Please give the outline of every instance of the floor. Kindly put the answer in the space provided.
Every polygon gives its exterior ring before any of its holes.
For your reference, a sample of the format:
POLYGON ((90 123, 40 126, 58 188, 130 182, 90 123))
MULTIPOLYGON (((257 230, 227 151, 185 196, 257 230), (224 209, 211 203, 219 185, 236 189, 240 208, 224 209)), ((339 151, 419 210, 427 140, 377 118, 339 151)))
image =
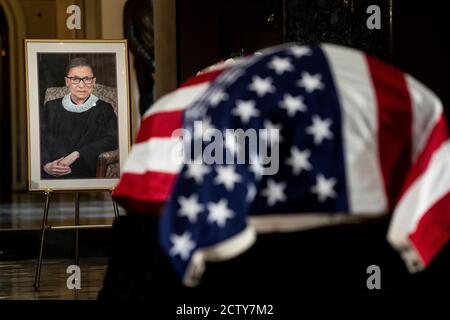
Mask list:
MULTIPOLYGON (((67 267, 73 264, 73 259, 55 258, 49 252, 52 247, 52 238, 49 233, 47 248, 48 257, 43 260, 41 275, 40 288, 36 291, 33 286, 37 259, 13 260, 9 259, 0 253, 0 300, 89 300, 96 299, 102 286, 108 260, 106 255, 84 257, 80 251, 81 290, 70 290, 67 286, 67 280, 71 273, 66 273, 67 267)), ((10 250, 18 250, 28 246, 39 248, 39 236, 27 237, 31 233, 40 235, 45 199, 44 193, 31 193, 25 192, 5 195, 0 195, 0 240, 3 239, 4 243, 0 243, 0 252, 4 247, 10 250), (28 240, 33 238, 33 244, 28 240)), ((96 192, 88 193, 79 193, 80 205, 80 224, 111 225, 114 219, 114 212, 110 194, 106 192, 96 192)), ((75 200, 74 193, 53 193, 50 199, 49 210, 49 224, 53 226, 70 225, 74 224, 75 200)), ((71 247, 73 243, 73 231, 66 231, 67 237, 56 233, 58 241, 67 242, 67 247, 71 247)), ((91 233, 102 234, 98 229, 91 229, 91 233)), ((118 211, 123 214, 122 208, 118 211)))
POLYGON ((85 258, 80 261, 80 266, 81 276, 80 283, 81 287, 79 290, 75 289, 69 289, 67 285, 68 278, 72 275, 72 272, 66 273, 67 267, 73 264, 73 260, 65 259, 48 259, 43 262, 39 289, 35 291, 33 286, 35 274, 36 260, 8 261, 0 262, 0 300, 91 300, 96 299, 101 288, 106 270, 107 258, 85 258))
MULTIPOLYGON (((2 195, 0 198, 0 230, 4 229, 8 230, 41 229, 42 218, 45 202, 45 197, 43 193, 34 193, 24 192, 22 193, 15 193, 8 195, 2 195)), ((107 192, 95 192, 89 193, 85 192, 81 192, 79 197, 80 201, 80 223, 99 224, 111 224, 114 216, 113 206, 110 194, 107 192)), ((75 200, 74 193, 55 193, 50 197, 49 208, 49 224, 54 225, 73 224, 74 220, 75 204, 75 200)), ((119 206, 119 213, 123 214, 122 210, 119 206)))

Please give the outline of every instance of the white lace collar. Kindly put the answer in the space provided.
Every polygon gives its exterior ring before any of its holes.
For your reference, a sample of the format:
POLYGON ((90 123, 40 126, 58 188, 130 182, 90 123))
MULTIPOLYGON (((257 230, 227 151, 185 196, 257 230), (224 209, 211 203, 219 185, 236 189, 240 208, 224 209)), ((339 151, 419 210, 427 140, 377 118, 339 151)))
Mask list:
POLYGON ((92 94, 90 96, 83 104, 79 105, 73 103, 70 97, 70 93, 66 95, 65 95, 62 100, 62 104, 64 108, 65 109, 70 112, 80 113, 88 110, 95 106, 97 101, 99 100, 98 97, 92 94))

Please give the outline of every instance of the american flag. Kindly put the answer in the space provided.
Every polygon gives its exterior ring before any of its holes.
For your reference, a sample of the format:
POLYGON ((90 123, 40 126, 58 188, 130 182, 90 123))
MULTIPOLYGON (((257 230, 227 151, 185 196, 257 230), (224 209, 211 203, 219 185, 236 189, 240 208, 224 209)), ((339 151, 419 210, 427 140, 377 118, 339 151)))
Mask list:
POLYGON ((177 89, 164 96, 154 103, 143 116, 135 141, 121 175, 119 182, 113 191, 114 198, 129 212, 148 214, 158 209, 169 197, 174 183, 183 163, 178 161, 171 156, 173 152, 180 144, 180 139, 172 135, 174 131, 183 127, 183 115, 186 109, 205 92, 213 80, 230 67, 231 61, 226 63, 218 63, 181 84, 177 89))
MULTIPOLYGON (((148 203, 168 200, 161 218, 160 240, 176 271, 187 286, 195 286, 200 280, 206 261, 219 261, 239 255, 253 244, 258 232, 288 232, 392 213, 387 239, 400 253, 411 273, 423 269, 450 239, 450 148, 448 131, 439 99, 428 89, 412 77, 359 51, 334 45, 303 46, 288 44, 264 50, 261 54, 241 61, 228 68, 213 71, 194 78, 151 108, 143 124, 115 195, 148 203), (273 175, 262 175, 259 163, 205 164, 175 162, 172 151, 180 144, 179 139, 170 137, 173 130, 182 127, 192 132, 195 120, 223 132, 227 129, 279 129, 279 170, 273 175)), ((226 141, 219 152, 231 152, 226 141)))

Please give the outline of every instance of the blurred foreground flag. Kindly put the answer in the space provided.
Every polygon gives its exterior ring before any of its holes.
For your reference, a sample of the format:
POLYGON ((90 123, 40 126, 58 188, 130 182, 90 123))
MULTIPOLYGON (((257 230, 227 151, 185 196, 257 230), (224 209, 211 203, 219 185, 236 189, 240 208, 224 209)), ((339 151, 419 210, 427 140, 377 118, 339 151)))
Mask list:
POLYGON ((422 270, 450 239, 450 140, 440 101, 432 92, 412 77, 359 51, 334 45, 304 46, 286 44, 264 50, 262 54, 241 60, 230 66, 200 75, 156 103, 147 114, 121 180, 113 195, 126 207, 167 201, 161 220, 160 240, 175 269, 186 285, 195 286, 200 280, 206 261, 218 261, 231 258, 245 251, 255 241, 257 232, 289 232, 387 214, 392 215, 387 239, 400 253, 411 272, 422 270), (171 133, 182 126, 186 131, 184 138, 184 164, 176 154, 181 142, 171 133))
POLYGON ((144 115, 134 144, 124 168, 119 182, 112 194, 120 204, 130 212, 136 212, 146 214, 155 213, 155 205, 161 205, 169 198, 174 182, 181 168, 182 162, 173 156, 180 144, 180 139, 173 133, 178 129, 182 128, 184 111, 204 93, 214 79, 230 66, 231 61, 214 66, 181 84, 179 88, 161 98, 152 105, 144 115))

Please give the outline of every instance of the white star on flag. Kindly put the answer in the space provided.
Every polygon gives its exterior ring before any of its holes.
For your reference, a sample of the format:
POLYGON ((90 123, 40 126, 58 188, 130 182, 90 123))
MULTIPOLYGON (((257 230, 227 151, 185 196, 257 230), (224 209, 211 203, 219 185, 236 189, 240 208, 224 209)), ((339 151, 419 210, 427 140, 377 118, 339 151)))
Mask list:
POLYGON ((201 158, 197 158, 194 162, 187 165, 187 170, 185 174, 187 178, 192 178, 197 182, 195 183, 200 184, 203 182, 203 178, 206 174, 210 173, 211 168, 207 166, 202 163, 202 159, 201 158))
POLYGON ((222 228, 225 226, 227 218, 228 219, 230 219, 234 217, 234 212, 230 209, 228 207, 228 203, 226 199, 221 199, 219 202, 215 203, 211 202, 207 204, 207 207, 209 211, 209 214, 207 220, 210 223, 217 223, 218 226, 222 228))
POLYGON ((233 191, 235 183, 242 181, 242 177, 235 171, 235 166, 231 165, 227 166, 218 166, 216 167, 217 175, 214 180, 215 185, 216 184, 223 184, 227 190, 229 192, 233 191))
POLYGON ((311 126, 306 128, 306 132, 309 134, 313 135, 315 144, 321 144, 324 139, 327 138, 331 140, 333 138, 333 134, 330 129, 331 124, 332 126, 332 121, 331 119, 327 119, 323 120, 318 116, 314 115, 312 119, 313 123, 311 126))
POLYGON ((286 201, 286 196, 284 192, 284 190, 286 187, 286 183, 282 182, 276 183, 273 179, 269 179, 267 182, 267 187, 263 190, 262 191, 262 195, 266 197, 267 197, 267 202, 269 206, 273 206, 277 202, 282 202, 286 201))
POLYGON ((252 154, 254 155, 250 155, 250 166, 249 170, 254 173, 255 178, 257 181, 261 180, 262 176, 264 172, 264 168, 261 163, 258 155, 256 154, 252 154))
POLYGON ((272 123, 269 119, 264 121, 264 126, 267 131, 262 136, 263 139, 267 141, 267 143, 275 144, 279 144, 282 140, 283 142, 283 138, 281 135, 282 124, 276 124, 272 123))
POLYGON ((236 116, 239 116, 241 120, 244 124, 248 123, 251 117, 256 117, 260 115, 260 111, 255 108, 255 102, 251 100, 247 101, 243 101, 239 100, 236 102, 237 106, 232 110, 232 114, 236 116))
POLYGON ((230 151, 230 152, 233 156, 241 151, 241 147, 239 144, 239 142, 238 135, 234 134, 227 130, 225 132, 225 148, 230 151))
POLYGON ((178 213, 179 217, 187 217, 188 219, 191 223, 196 223, 198 214, 204 210, 204 206, 198 201, 198 195, 194 194, 189 197, 189 198, 181 196, 178 198, 178 202, 180 206, 178 213))
POLYGON ((227 100, 229 96, 228 95, 227 93, 226 93, 221 89, 213 92, 210 96, 208 101, 212 107, 216 107, 221 102, 227 100))
POLYGON ((272 84, 272 79, 269 77, 264 79, 259 77, 260 76, 254 76, 252 80, 252 82, 249 86, 249 89, 256 92, 258 96, 258 97, 262 97, 268 93, 272 93, 276 91, 274 86, 272 84))
POLYGON ((194 130, 194 138, 198 139, 202 139, 203 138, 207 140, 211 140, 211 138, 213 135, 213 129, 217 129, 211 124, 211 119, 207 116, 204 120, 195 121, 194 130), (200 124, 201 126, 198 125, 200 124))
POLYGON ((283 100, 279 104, 281 108, 286 109, 289 117, 293 117, 297 111, 304 112, 306 111, 307 107, 304 103, 303 101, 303 97, 301 96, 297 96, 295 97, 289 94, 285 94, 283 100))
POLYGON ((324 202, 327 198, 335 198, 337 195, 335 191, 334 192, 334 187, 336 183, 336 179, 334 178, 327 179, 321 174, 319 174, 316 178, 316 185, 314 185, 311 189, 312 192, 317 194, 320 202, 324 202))
POLYGON ((188 230, 180 236, 176 234, 171 234, 170 239, 172 241, 173 245, 169 252, 170 255, 173 256, 180 255, 180 257, 184 260, 188 259, 190 252, 195 248, 195 244, 192 240, 191 238, 191 234, 188 230))
POLYGON ((289 58, 281 58, 276 56, 272 58, 272 59, 268 64, 268 68, 275 70, 275 71, 277 75, 281 75, 285 72, 290 71, 294 71, 295 69, 293 65, 291 63, 291 59, 289 58))
POLYGON ((249 203, 251 203, 254 199, 256 195, 257 191, 255 186, 254 184, 250 184, 249 186, 248 184, 246 200, 249 203))
POLYGON ((311 164, 308 159, 311 155, 310 151, 306 149, 302 151, 300 151, 297 147, 293 146, 292 148, 291 146, 291 157, 286 160, 286 163, 291 166, 293 171, 294 175, 296 175, 300 174, 302 170, 310 171, 312 167, 311 164))
POLYGON ((310 93, 316 90, 323 90, 325 87, 323 83, 321 81, 321 74, 317 74, 313 75, 307 72, 302 72, 302 78, 297 82, 297 86, 304 87, 307 93, 310 93))
POLYGON ((305 46, 295 46, 291 48, 289 50, 295 57, 300 58, 304 56, 310 56, 312 53, 311 49, 309 47, 305 46))

